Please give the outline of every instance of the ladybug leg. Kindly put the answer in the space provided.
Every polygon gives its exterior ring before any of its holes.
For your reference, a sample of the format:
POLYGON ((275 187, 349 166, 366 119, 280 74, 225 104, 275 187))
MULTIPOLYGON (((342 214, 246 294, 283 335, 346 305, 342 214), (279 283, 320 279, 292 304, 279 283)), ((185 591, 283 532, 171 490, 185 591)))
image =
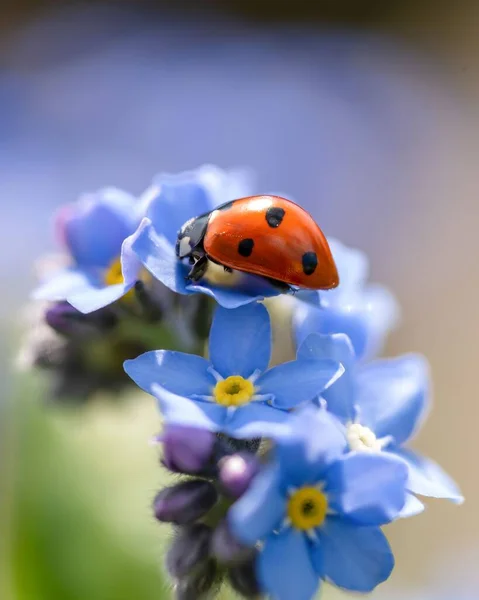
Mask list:
POLYGON ((265 277, 263 278, 274 287, 277 289, 282 292, 288 292, 296 290, 290 285, 284 282, 275 279, 273 278, 265 277))
POLYGON ((230 268, 226 266, 223 266, 225 272, 229 273, 233 273, 233 269, 230 268))
POLYGON ((203 277, 207 269, 208 263, 208 259, 206 253, 198 258, 191 269, 186 277, 186 280, 197 281, 203 277))

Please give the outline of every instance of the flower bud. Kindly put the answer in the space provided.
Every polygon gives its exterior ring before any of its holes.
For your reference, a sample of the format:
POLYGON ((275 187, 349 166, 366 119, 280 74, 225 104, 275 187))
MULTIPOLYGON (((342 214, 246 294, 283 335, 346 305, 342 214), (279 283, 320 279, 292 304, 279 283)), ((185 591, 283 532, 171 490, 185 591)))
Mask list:
POLYGON ((160 521, 165 522, 171 522, 180 525, 184 525, 192 523, 207 513, 213 507, 217 500, 217 492, 212 483, 204 480, 188 480, 173 486, 162 489, 155 498, 153 505, 155 517, 160 521))
POLYGON ((163 444, 163 464, 169 469, 176 472, 192 474, 200 472, 207 466, 212 454, 215 441, 215 436, 213 433, 203 429, 192 427, 169 425, 165 429, 161 437, 163 444))
POLYGON ((259 461, 252 453, 242 452, 225 457, 220 461, 219 468, 219 480, 225 493, 234 498, 238 498, 244 493, 259 470, 259 461))
POLYGON ((180 529, 177 535, 169 549, 166 556, 166 567, 170 575, 175 579, 180 580, 188 575, 193 571, 197 572, 203 565, 207 563, 210 557, 210 544, 212 529, 202 523, 198 523, 180 529))
POLYGON ((46 309, 44 317, 46 322, 52 329, 61 334, 70 337, 87 337, 93 333, 97 333, 108 330, 116 324, 117 318, 113 312, 107 308, 96 311, 87 315, 82 313, 73 307, 67 302, 59 302, 50 306, 46 309))
POLYGON ((176 600, 199 600, 211 598, 210 591, 216 579, 217 567, 215 560, 210 560, 192 573, 178 581, 175 586, 175 596, 176 600))
POLYGON ((255 599, 261 597, 261 590, 256 576, 255 565, 257 554, 257 550, 254 556, 248 560, 238 565, 232 566, 229 570, 228 576, 231 587, 243 597, 249 599, 255 599))
POLYGON ((251 547, 245 546, 236 540, 230 531, 227 521, 225 520, 219 524, 213 533, 211 543, 211 551, 221 563, 226 563, 239 562, 247 559, 255 551, 251 547))
POLYGON ((217 442, 215 448, 215 456, 218 460, 225 456, 228 456, 235 453, 246 452, 254 454, 259 450, 261 443, 261 438, 245 439, 236 439, 220 433, 221 434, 217 434, 217 442))

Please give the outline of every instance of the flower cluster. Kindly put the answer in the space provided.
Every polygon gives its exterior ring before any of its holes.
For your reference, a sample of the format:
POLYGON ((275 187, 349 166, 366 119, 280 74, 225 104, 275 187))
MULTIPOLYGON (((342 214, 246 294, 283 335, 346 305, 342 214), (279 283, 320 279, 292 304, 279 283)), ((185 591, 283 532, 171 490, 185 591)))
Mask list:
MULTIPOLYGON (((156 396, 167 428, 158 441, 163 445, 164 464, 172 471, 197 476, 159 492, 154 504, 157 519, 178 524, 177 535, 167 557, 167 567, 177 587, 179 599, 189 597, 178 590, 196 588, 196 598, 226 576, 237 592, 250 599, 261 592, 282 600, 312 599, 322 578, 350 591, 369 592, 388 577, 394 565, 393 554, 380 527, 394 520, 418 514, 425 507, 417 495, 463 500, 455 484, 436 464, 404 446, 423 420, 430 401, 426 359, 417 355, 367 362, 359 359, 347 334, 311 332, 298 346, 295 360, 268 368, 271 349, 271 321, 267 309, 259 302, 235 309, 216 308, 210 332, 208 358, 163 350, 148 353, 125 363, 125 370, 140 387, 156 396)), ((354 315, 350 331, 356 332, 356 342, 363 350, 369 341, 360 335, 376 335, 380 327, 368 313, 361 319, 354 315)), ((325 322, 335 323, 327 308, 298 307, 298 311, 323 310, 325 322)))
MULTIPOLYGON (((200 348, 208 332, 212 301, 205 295, 193 294, 198 286, 184 286, 184 295, 177 294, 165 283, 178 266, 171 250, 179 228, 189 218, 210 210, 223 201, 251 193, 248 172, 223 170, 207 165, 193 171, 175 175, 159 174, 144 192, 136 197, 115 188, 107 188, 82 196, 77 202, 62 207, 55 216, 54 229, 62 252, 39 261, 38 275, 41 283, 32 296, 38 301, 29 308, 27 315, 30 326, 20 356, 21 366, 43 368, 52 374, 52 397, 64 401, 84 401, 99 391, 118 391, 130 382, 122 367, 124 360, 160 346, 196 350, 200 348), (158 243, 158 249, 167 249, 169 261, 163 258, 163 277, 158 278, 148 271, 148 261, 142 262, 142 250, 150 234, 158 243)), ((179 271, 175 280, 185 282, 179 271)))
MULTIPOLYGON (((60 212, 58 230, 71 258, 69 265, 55 270, 35 294, 50 303, 43 315, 48 326, 66 340, 57 353, 57 364, 76 351, 63 380, 85 379, 102 359, 116 368, 110 380, 119 384, 118 367, 125 357, 124 371, 134 383, 157 399, 165 427, 156 440, 162 448, 162 466, 180 476, 180 481, 159 491, 152 506, 157 520, 175 525, 174 536, 165 561, 178 599, 211 597, 225 580, 244 598, 265 596, 281 600, 310 600, 323 580, 354 592, 369 592, 390 575, 395 561, 382 527, 395 520, 415 515, 425 509, 419 495, 463 501, 456 484, 434 463, 406 447, 424 419, 430 404, 429 370, 424 357, 413 354, 391 359, 376 359, 388 332, 397 324, 399 310, 389 290, 368 283, 368 261, 362 253, 329 239, 341 282, 336 290, 283 295, 259 277, 213 268, 197 284, 185 281, 188 265, 177 259, 174 248, 177 232, 186 221, 231 198, 247 195, 244 177, 205 166, 194 173, 159 177, 138 200, 114 190, 106 190, 60 212), (182 352, 176 340, 209 340, 203 356, 198 343, 191 353, 182 352), (168 327, 173 341, 161 350, 154 343, 163 324, 168 327), (216 309, 207 308, 200 299, 216 300, 216 309)), ((39 365, 41 352, 33 353, 39 365)))

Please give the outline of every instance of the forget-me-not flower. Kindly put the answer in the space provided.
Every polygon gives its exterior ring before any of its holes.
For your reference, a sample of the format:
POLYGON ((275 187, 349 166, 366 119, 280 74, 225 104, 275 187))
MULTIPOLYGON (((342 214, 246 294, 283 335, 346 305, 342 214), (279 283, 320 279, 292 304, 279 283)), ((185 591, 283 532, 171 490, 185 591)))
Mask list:
POLYGON ((361 358, 374 356, 379 352, 389 331, 396 325, 399 315, 399 307, 394 297, 388 289, 380 285, 366 283, 369 269, 367 256, 361 251, 349 248, 334 239, 328 239, 338 271, 340 282, 338 287, 332 290, 302 293, 298 294, 294 309, 293 323, 297 345, 301 344, 310 333, 346 333, 351 340, 357 356, 361 358), (306 301, 299 301, 302 297, 306 301))
POLYGON ((56 228, 60 238, 71 259, 71 263, 50 275, 34 293, 35 298, 53 301, 67 301, 77 309, 84 313, 90 313, 106 306, 128 293, 140 277, 141 264, 132 251, 131 246, 135 238, 135 231, 139 225, 142 215, 136 198, 127 193, 115 188, 105 188, 95 193, 84 195, 76 203, 63 207, 59 212, 56 219, 56 228))
POLYGON ((320 396, 326 401, 328 410, 340 419, 344 427, 344 433, 351 451, 388 453, 400 458, 408 466, 408 478, 407 487, 410 492, 402 516, 409 516, 422 511, 424 506, 415 495, 445 498, 458 503, 462 502, 462 496, 453 480, 435 463, 404 446, 416 432, 424 420, 430 406, 430 392, 429 371, 426 359, 418 354, 407 354, 397 358, 376 360, 364 365, 356 362, 354 350, 348 337, 344 334, 328 335, 311 334, 298 349, 298 358, 330 359, 341 363, 346 370, 338 381, 320 396))
POLYGON ((407 469, 403 462, 394 457, 383 455, 356 453, 344 454, 344 439, 334 419, 326 410, 308 408, 291 417, 289 433, 278 439, 273 460, 253 481, 249 489, 229 510, 228 522, 232 532, 241 543, 252 546, 262 541, 262 549, 256 562, 256 572, 263 591, 278 600, 310 600, 315 595, 320 578, 352 591, 369 592, 390 575, 395 562, 389 545, 380 527, 396 518, 405 503, 407 469))
POLYGON ((115 188, 108 188, 81 197, 79 201, 60 210, 56 222, 57 231, 71 258, 71 264, 55 273, 45 281, 35 293, 35 298, 53 301, 65 300, 81 312, 88 313, 99 309, 130 293, 138 279, 153 287, 155 283, 133 250, 148 234, 150 222, 154 222, 158 234, 173 244, 179 229, 187 219, 209 210, 224 197, 229 198, 247 190, 247 177, 240 172, 228 172, 212 166, 206 165, 194 171, 173 175, 163 174, 156 177, 150 187, 138 198, 115 188))
POLYGON ((342 372, 342 366, 331 360, 296 360, 279 365, 268 370, 271 352, 271 326, 267 309, 261 303, 253 303, 234 309, 217 308, 211 328, 209 342, 209 359, 194 355, 170 351, 147 352, 136 359, 125 362, 125 371, 141 388, 157 397, 166 423, 171 424, 201 427, 211 431, 222 432, 237 438, 265 436, 269 434, 287 419, 289 410, 311 400, 334 381, 342 372))

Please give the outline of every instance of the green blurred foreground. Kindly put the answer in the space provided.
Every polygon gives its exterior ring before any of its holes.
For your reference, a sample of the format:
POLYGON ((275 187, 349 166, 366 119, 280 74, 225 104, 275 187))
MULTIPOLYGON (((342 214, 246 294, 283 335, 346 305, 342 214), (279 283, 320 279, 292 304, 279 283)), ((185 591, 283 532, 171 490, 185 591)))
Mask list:
POLYGON ((2 473, 5 486, 2 492, 2 537, 6 545, 2 554, 6 574, 1 580, 6 589, 0 591, 0 598, 11 600, 159 600, 170 597, 167 584, 161 578, 161 537, 165 538, 166 529, 157 525, 152 518, 149 504, 160 483, 162 472, 157 463, 157 451, 148 446, 148 440, 160 425, 153 403, 144 394, 123 405, 99 404, 76 411, 46 407, 39 398, 38 382, 22 386, 5 428, 2 473))

